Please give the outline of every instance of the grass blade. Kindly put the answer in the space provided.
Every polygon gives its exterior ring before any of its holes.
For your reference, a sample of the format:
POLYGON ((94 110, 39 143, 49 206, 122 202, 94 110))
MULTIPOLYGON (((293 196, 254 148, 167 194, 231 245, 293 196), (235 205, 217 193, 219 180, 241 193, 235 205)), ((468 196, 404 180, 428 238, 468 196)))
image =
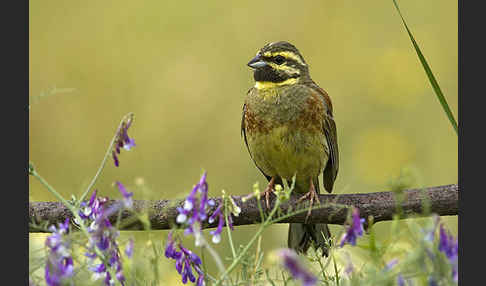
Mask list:
POLYGON ((433 74, 431 69, 422 53, 411 32, 407 25, 401 12, 396 1, 397 0, 392 0, 400 16, 410 38, 417 54, 422 65, 436 94, 438 99, 444 110, 448 118, 456 132, 458 135, 458 125, 441 90, 439 85, 436 80, 433 74))

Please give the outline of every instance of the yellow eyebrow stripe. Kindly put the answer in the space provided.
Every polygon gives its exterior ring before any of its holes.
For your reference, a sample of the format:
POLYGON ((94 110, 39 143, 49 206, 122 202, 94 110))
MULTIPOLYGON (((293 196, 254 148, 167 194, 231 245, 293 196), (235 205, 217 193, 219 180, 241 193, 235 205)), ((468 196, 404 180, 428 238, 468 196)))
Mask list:
POLYGON ((290 59, 297 61, 300 64, 304 66, 307 66, 298 55, 294 54, 293 52, 285 51, 281 51, 279 52, 272 52, 274 53, 269 52, 265 52, 263 55, 266 57, 274 57, 279 55, 284 57, 290 59))
POLYGON ((289 66, 283 65, 279 65, 269 62, 271 63, 266 63, 274 69, 277 70, 281 70, 287 73, 288 74, 292 75, 293 74, 299 74, 300 76, 300 71, 297 69, 289 66))

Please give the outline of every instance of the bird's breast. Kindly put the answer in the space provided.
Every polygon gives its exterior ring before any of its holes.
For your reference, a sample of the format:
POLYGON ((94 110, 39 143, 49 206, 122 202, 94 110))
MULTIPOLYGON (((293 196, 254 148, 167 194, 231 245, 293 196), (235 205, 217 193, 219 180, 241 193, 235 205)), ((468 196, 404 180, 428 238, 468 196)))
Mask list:
POLYGON ((289 180, 295 174, 308 177, 318 175, 326 164, 328 156, 327 145, 322 129, 324 110, 322 99, 316 94, 300 89, 273 91, 273 94, 266 93, 252 94, 247 98, 244 117, 245 123, 245 130, 250 151, 257 165, 268 175, 272 176, 277 175, 289 180))
POLYGON ((246 100, 246 108, 244 116, 246 131, 250 135, 253 133, 266 133, 271 131, 272 129, 284 126, 290 128, 289 130, 311 130, 315 132, 322 131, 324 116, 326 111, 323 97, 316 92, 304 86, 291 86, 287 87, 265 90, 261 90, 253 89, 249 94, 246 100))

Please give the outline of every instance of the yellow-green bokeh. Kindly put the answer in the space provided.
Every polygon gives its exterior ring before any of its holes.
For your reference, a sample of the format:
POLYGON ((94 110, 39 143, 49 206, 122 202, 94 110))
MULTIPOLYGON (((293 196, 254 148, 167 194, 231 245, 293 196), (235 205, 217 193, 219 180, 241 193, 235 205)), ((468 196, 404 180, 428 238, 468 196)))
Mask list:
MULTIPOLYGON (((334 193, 385 191, 390 180, 398 176, 402 168, 412 168, 417 177, 414 187, 456 183, 458 168, 457 137, 434 94, 391 0, 369 1, 86 1, 57 1, 29 1, 29 88, 31 101, 29 138, 29 154, 38 171, 64 196, 80 195, 95 173, 120 119, 128 112, 135 112, 135 121, 129 133, 138 145, 132 152, 121 152, 119 169, 109 161, 96 187, 102 195, 117 197, 118 193, 112 184, 118 179, 135 192, 135 199, 181 198, 188 192, 203 170, 207 170, 210 194, 216 197, 224 189, 231 194, 239 195, 250 192, 255 181, 266 182, 251 160, 240 136, 241 113, 244 96, 253 83, 251 71, 246 65, 260 47, 269 42, 286 39, 296 45, 309 63, 311 76, 332 98, 338 134, 340 168, 334 193), (75 91, 36 98, 53 88, 75 88, 75 91)), ((402 12, 428 61, 457 119, 457 1, 411 1, 399 1, 402 12)), ((272 227, 265 237, 263 246, 266 252, 286 245, 286 224, 272 227)), ((32 201, 49 201, 56 199, 30 177, 29 196, 32 201)), ((237 228, 235 234, 238 243, 246 242, 256 228, 250 226, 237 228)), ((457 218, 447 218, 448 226, 457 234, 457 218)), ((376 230, 386 235, 388 223, 379 223, 376 230)), ((41 236, 31 235, 31 242, 41 246, 41 236)), ((229 253, 226 245, 218 250, 229 253)), ((162 240, 167 232, 158 232, 162 240)))

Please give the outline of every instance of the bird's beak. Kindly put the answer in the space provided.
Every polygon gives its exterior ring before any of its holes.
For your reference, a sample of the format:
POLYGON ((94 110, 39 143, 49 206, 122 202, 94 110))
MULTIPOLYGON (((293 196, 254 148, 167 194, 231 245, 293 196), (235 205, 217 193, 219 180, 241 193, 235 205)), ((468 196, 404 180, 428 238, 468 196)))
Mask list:
POLYGON ((252 68, 257 69, 255 68, 260 68, 265 66, 268 64, 264 61, 263 61, 260 54, 257 54, 253 59, 249 61, 247 65, 252 68))

